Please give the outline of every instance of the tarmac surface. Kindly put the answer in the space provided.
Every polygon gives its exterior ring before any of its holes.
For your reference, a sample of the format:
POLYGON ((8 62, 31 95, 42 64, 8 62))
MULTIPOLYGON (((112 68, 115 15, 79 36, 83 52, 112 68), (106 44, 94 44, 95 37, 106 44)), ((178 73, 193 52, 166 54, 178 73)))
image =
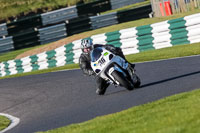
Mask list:
POLYGON ((95 95, 96 87, 95 78, 82 75, 81 69, 75 70, 54 72, 50 73, 13 78, 0 80, 0 113, 5 113, 20 118, 20 123, 14 128, 5 133, 33 133, 39 131, 44 131, 75 123, 83 122, 95 118, 95 117, 117 112, 139 105, 158 100, 165 97, 173 95, 178 93, 190 91, 196 89, 200 89, 200 56, 196 56, 192 57, 181 58, 175 59, 141 63, 136 64, 136 72, 141 79, 141 88, 131 91, 129 91, 122 87, 109 86, 104 96, 95 95))

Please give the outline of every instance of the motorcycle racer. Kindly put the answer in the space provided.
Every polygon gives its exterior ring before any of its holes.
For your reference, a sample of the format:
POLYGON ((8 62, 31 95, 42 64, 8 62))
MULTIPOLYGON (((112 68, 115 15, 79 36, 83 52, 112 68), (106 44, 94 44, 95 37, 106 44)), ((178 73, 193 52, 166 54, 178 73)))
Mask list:
MULTIPOLYGON (((84 74, 89 76, 94 75, 95 75, 95 73, 91 67, 90 62, 91 62, 90 53, 94 48, 99 47, 103 47, 114 54, 115 54, 121 57, 127 61, 134 70, 135 64, 130 63, 126 60, 124 55, 121 49, 122 48, 115 47, 111 45, 94 44, 93 45, 92 40, 86 39, 84 39, 81 41, 81 45, 82 53, 79 59, 79 65, 84 74)), ((99 95, 104 95, 108 86, 109 86, 109 83, 102 78, 98 76, 97 76, 96 80, 97 86, 96 93, 99 95)))

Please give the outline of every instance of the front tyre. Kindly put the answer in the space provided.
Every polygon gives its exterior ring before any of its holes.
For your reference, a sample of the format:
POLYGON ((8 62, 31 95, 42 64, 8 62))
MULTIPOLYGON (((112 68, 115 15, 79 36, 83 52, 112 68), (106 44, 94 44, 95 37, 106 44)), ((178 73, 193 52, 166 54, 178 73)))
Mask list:
POLYGON ((133 76, 134 87, 137 88, 139 88, 141 84, 141 81, 139 77, 135 74, 133 76))
POLYGON ((115 80, 119 82, 120 85, 124 87, 128 90, 133 90, 134 88, 133 84, 120 72, 116 71, 113 71, 111 75, 113 76, 115 80))

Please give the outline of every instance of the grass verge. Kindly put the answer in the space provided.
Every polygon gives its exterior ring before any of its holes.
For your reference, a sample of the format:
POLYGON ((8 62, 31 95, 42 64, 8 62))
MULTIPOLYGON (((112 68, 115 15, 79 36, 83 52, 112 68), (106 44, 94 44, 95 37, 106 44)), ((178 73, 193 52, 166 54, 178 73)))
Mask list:
POLYGON ((7 127, 8 127, 11 121, 7 118, 8 117, 2 116, 0 114, 0 131, 1 131, 7 127))
POLYGON ((172 96, 150 103, 134 107, 124 111, 96 118, 79 124, 74 124, 64 127, 44 132, 37 132, 40 133, 97 133, 196 133, 200 131, 200 119, 199 121, 200 115, 200 105, 199 107, 200 99, 200 90, 196 90, 186 93, 184 93, 172 96))
POLYGON ((126 58, 131 62, 140 62, 156 60, 167 59, 179 57, 189 56, 194 55, 199 55, 200 53, 200 43, 196 43, 194 44, 178 45, 171 47, 161 49, 146 51, 137 54, 131 55, 127 55, 126 58))

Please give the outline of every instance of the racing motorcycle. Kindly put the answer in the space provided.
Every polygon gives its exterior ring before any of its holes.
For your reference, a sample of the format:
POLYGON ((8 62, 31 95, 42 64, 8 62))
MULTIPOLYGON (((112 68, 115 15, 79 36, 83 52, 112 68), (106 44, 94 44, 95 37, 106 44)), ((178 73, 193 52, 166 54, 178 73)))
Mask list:
POLYGON ((132 90, 135 88, 141 87, 140 86, 141 82, 139 77, 135 74, 135 70, 121 57, 117 55, 116 55, 102 47, 98 47, 94 49, 93 49, 90 54, 91 58, 91 67, 98 77, 99 76, 104 79, 109 83, 112 84, 117 87, 118 86, 122 86, 126 88, 128 90, 132 90))

